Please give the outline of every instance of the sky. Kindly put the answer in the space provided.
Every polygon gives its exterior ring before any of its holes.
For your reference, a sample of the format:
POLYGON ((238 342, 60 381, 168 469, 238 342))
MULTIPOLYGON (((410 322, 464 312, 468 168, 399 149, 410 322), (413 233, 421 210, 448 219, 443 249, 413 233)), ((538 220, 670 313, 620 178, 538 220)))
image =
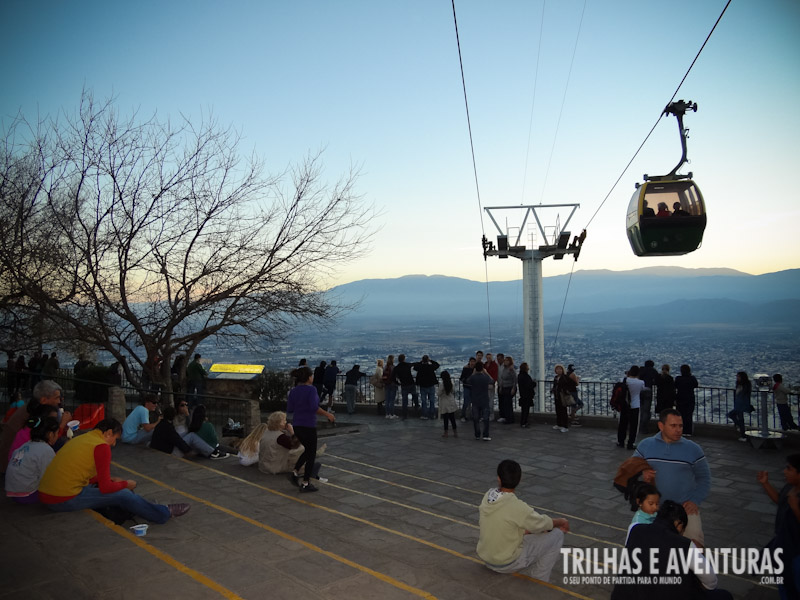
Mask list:
MULTIPOLYGON (((99 98, 116 97, 119 110, 163 118, 213 116, 243 133, 245 151, 255 150, 275 174, 324 147, 325 175, 333 182, 354 164, 362 171, 356 190, 379 211, 372 246, 323 285, 412 274, 443 274, 480 281, 521 279, 519 260, 482 259, 481 235, 497 235, 482 207, 580 203, 568 229, 577 234, 591 221, 579 262, 544 260, 545 277, 585 269, 624 270, 663 265, 697 268, 725 267, 756 274, 800 267, 800 202, 792 178, 800 162, 800 4, 795 0, 733 0, 675 98, 698 102, 698 112, 687 114, 689 166, 708 204, 708 224, 701 249, 681 257, 636 258, 624 232, 628 201, 643 173, 667 174, 681 157, 675 118, 659 118, 726 4, 725 0, 674 0, 670 4, 648 0, 455 1, 475 156, 473 167, 451 0, 231 1, 194 0, 119 2, 4 0, 0 5, 0 61, 5 78, 0 91, 0 118, 5 126, 20 112, 30 119, 76 109, 84 88, 99 98), (616 186, 617 180, 656 121, 656 129, 616 186)), ((542 208, 545 226, 565 222, 566 212, 542 208)), ((502 227, 518 227, 518 211, 507 211, 502 227)))

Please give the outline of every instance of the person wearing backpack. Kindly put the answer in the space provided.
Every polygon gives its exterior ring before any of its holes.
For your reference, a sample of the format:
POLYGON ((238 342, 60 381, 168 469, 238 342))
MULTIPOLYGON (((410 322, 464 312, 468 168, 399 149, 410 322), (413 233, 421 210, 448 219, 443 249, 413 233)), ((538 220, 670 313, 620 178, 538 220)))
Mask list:
POLYGON ((621 448, 635 449, 635 441, 638 433, 640 402, 640 393, 644 386, 644 382, 638 379, 639 367, 635 365, 630 368, 623 380, 623 385, 628 389, 627 400, 620 412, 620 416, 617 435, 617 446, 621 448), (625 439, 626 431, 628 436, 627 445, 625 443, 625 439))

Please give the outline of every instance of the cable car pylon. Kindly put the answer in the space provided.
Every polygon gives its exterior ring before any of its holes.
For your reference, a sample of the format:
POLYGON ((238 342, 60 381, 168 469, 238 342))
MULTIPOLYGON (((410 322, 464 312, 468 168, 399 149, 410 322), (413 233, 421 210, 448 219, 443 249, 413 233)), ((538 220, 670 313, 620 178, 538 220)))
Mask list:
MULTIPOLYGON (((521 259, 523 268, 523 358, 528 364, 534 381, 540 382, 548 379, 545 369, 543 310, 543 293, 542 260, 551 256, 556 260, 563 259, 565 255, 570 254, 577 260, 586 236, 585 230, 570 242, 571 234, 567 227, 579 204, 561 204, 541 205, 484 207, 485 211, 498 232, 496 245, 484 236, 482 240, 484 259, 489 256, 496 256, 503 259, 510 257, 521 259), (518 214, 521 208, 524 212, 516 237, 509 237, 509 231, 502 228, 495 217, 494 212, 514 210, 518 214), (563 225, 556 221, 555 226, 547 226, 554 232, 547 236, 538 211, 545 209, 563 209, 571 209, 567 218, 563 225), (528 248, 522 244, 522 237, 532 215, 542 240, 546 243, 535 248, 528 248)), ((544 401, 546 394, 539 392, 537 403, 538 411, 544 411, 544 401)))

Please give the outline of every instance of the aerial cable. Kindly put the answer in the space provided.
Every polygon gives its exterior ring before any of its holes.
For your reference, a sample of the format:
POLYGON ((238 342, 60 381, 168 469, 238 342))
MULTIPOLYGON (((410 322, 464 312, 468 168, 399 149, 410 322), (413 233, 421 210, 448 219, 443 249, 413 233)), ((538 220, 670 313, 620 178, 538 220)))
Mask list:
MULTIPOLYGON (((610 196, 636 157, 650 137, 659 123, 664 113, 662 112, 649 132, 634 154, 626 165, 592 216, 587 223, 584 229, 588 228, 589 224, 591 223, 610 196)), ((721 20, 732 0, 728 0, 721 13, 701 46, 692 62, 681 80, 672 96, 666 105, 672 103, 699 57, 717 26, 721 20)))
POLYGON ((583 9, 581 15, 570 64, 567 79, 565 86, 558 118, 551 148, 544 177, 540 199, 540 203, 545 190, 556 143, 561 120, 563 113, 575 57, 577 50, 581 29, 586 7, 586 0, 584 0, 583 9))
POLYGON ((528 167, 531 142, 533 120, 538 80, 538 73, 541 54, 541 47, 542 43, 544 15, 546 0, 542 3, 542 13, 540 19, 539 41, 537 51, 533 93, 529 124, 529 128, 523 174, 523 181, 521 199, 521 204, 524 203, 528 167))
POLYGON ((561 325, 563 318, 566 304, 568 296, 575 265, 577 261, 573 261, 564 298, 555 336, 551 347, 550 358, 553 358, 555 355, 555 350, 561 325))
MULTIPOLYGON (((455 0, 451 0, 459 60, 468 129, 473 168, 482 234, 485 240, 485 231, 483 217, 483 212, 480 193, 471 123, 468 102, 461 49, 456 15, 455 0)), ((484 254, 485 281, 487 308, 487 322, 489 338, 489 350, 492 346, 491 323, 491 316, 488 271, 488 262, 484 254)))
MULTIPOLYGON (((610 196, 636 157, 650 137, 661 120, 662 112, 657 120, 647 135, 616 180, 584 228, 586 230, 610 196)), ((726 4, 712 28, 701 46, 692 62, 674 92, 667 105, 673 102, 704 48, 724 15, 732 0, 728 0, 726 4)), ((554 355, 556 345, 570 287, 573 271, 571 270, 556 333, 552 346, 551 355, 554 355)))

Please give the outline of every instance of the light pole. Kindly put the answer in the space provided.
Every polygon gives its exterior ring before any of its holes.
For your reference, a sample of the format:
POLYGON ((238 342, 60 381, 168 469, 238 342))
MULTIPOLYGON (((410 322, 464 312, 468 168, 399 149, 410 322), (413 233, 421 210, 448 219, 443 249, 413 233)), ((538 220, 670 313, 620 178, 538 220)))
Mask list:
MULTIPOLYGON (((576 261, 586 235, 585 230, 570 243, 571 233, 566 229, 579 204, 561 204, 541 205, 487 207, 484 209, 498 232, 497 245, 483 237, 484 258, 494 256, 501 258, 515 257, 523 261, 523 303, 524 359, 530 367, 534 381, 540 382, 545 380, 542 271, 542 261, 551 255, 556 260, 560 260, 567 254, 573 255, 576 261), (521 220, 516 236, 509 236, 509 229, 501 227, 496 217, 500 211, 513 211, 521 220), (562 226, 557 212, 555 225, 543 226, 540 211, 553 212, 549 209, 569 209, 569 214, 562 226), (532 216, 541 239, 544 243, 535 248, 528 248, 522 244, 523 236, 527 228, 533 229, 532 216)), ((544 395, 541 391, 538 395, 538 411, 544 411, 544 395)), ((537 237, 535 228, 529 239, 533 240, 537 237)))

